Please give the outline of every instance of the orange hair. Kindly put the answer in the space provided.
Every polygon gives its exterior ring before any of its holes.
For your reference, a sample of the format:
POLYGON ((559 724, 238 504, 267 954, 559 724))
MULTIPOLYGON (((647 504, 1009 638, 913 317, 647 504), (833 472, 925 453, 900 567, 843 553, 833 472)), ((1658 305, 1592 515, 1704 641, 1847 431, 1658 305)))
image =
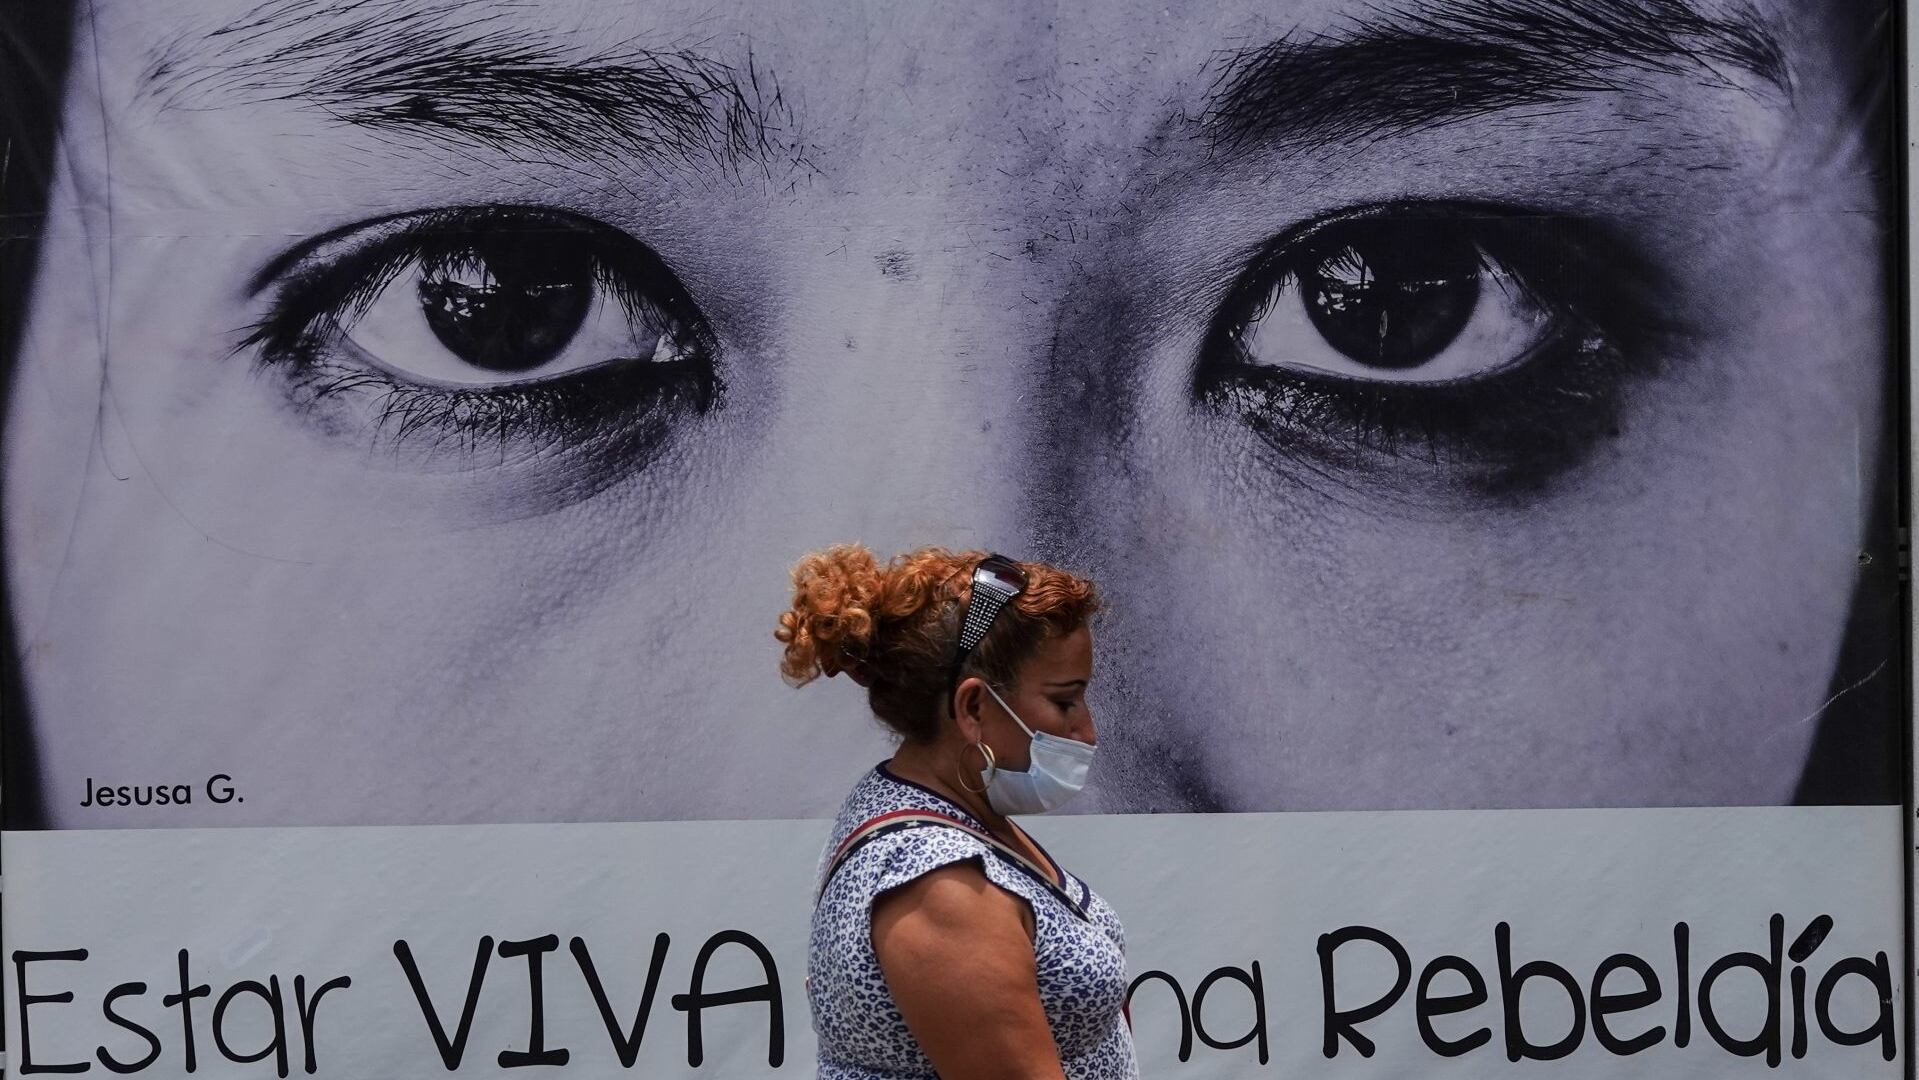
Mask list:
MULTIPOLYGON (((806 555, 793 570, 794 598, 773 634, 785 646, 780 669, 785 680, 796 686, 844 672, 867 687, 871 709, 888 726, 909 740, 928 741, 937 736, 940 713, 952 688, 952 663, 973 570, 988 553, 929 547, 899 555, 883 566, 863 544, 840 544, 806 555)), ((1001 613, 963 668, 1004 690, 1012 685, 1018 669, 1042 644, 1082 628, 1101 605, 1091 581, 1043 563, 1020 562, 1029 580, 1026 589, 1001 613)))

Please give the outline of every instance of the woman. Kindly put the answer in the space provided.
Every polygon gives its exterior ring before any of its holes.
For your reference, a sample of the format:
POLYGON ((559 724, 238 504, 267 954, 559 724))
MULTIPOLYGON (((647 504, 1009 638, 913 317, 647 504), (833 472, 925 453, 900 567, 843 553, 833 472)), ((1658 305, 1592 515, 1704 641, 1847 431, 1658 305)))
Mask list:
POLYGON ((822 1078, 919 1076, 1130 1077, 1137 1072, 1123 1007, 1126 990, 1122 929, 1111 909, 1010 820, 1014 815, 1056 809, 1084 784, 1096 737, 1084 695, 1093 670, 1089 619, 1099 604, 1091 582, 1047 565, 933 548, 914 551, 881 568, 866 548, 844 544, 810 555, 794 570, 795 600, 775 635, 786 645, 781 672, 796 685, 843 672, 866 688, 873 713, 902 740, 895 755, 863 776, 845 800, 824 855, 809 956, 809 989, 819 1041, 822 1078))

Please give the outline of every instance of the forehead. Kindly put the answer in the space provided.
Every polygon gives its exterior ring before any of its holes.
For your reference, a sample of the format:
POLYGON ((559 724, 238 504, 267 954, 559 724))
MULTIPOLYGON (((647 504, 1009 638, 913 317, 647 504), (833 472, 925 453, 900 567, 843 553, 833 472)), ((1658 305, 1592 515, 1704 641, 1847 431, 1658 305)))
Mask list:
POLYGON ((930 125, 914 133, 938 140, 949 119, 991 112, 996 101, 1020 100, 1025 111, 1004 114, 1009 126, 1028 120, 1035 138, 1047 135, 1042 114, 1124 112, 1129 105, 1165 108, 1167 86, 1204 78, 1221 51, 1333 15, 1341 5, 1324 0, 1265 5, 1237 0, 1175 15, 1161 3, 1139 0, 1043 5, 1015 2, 944 4, 929 0, 863 0, 825 5, 710 4, 657 0, 611 3, 599 0, 272 0, 105 0, 93 25, 125 70, 164 87, 168 100, 191 105, 214 103, 225 89, 294 89, 291 78, 274 79, 273 71, 297 73, 343 57, 401 61, 405 50, 481 42, 583 63, 643 52, 698 58, 713 74, 758 81, 755 93, 781 103, 830 136, 830 117, 915 116, 930 125), (1092 86, 1154 88, 1162 97, 1152 102, 1078 96, 1092 86))
MULTIPOLYGON (((944 188, 1108 175, 1100 164, 1188 125, 1234 44, 1266 40, 1300 21, 1329 19, 1338 5, 1325 2, 1267 5, 1235 0, 1194 14, 1139 0, 1051 5, 886 0, 810 5, 525 0, 511 4, 487 0, 103 0, 91 24, 106 115, 126 118, 129 142, 184 139, 225 147, 244 135, 255 144, 212 155, 297 162, 336 146, 410 176, 411 137, 337 123, 340 117, 437 109, 490 111, 501 125, 568 111, 569 99, 538 101, 476 89, 474 60, 484 52, 509 66, 523 60, 561 72, 547 87, 595 94, 573 71, 636 67, 633 83, 600 87, 616 99, 630 86, 688 96, 717 117, 724 153, 690 119, 672 141, 695 146, 698 164, 763 175, 776 187, 796 183, 903 192, 915 173, 938 175, 944 188)), ((655 148, 585 138, 531 155, 536 161, 652 162, 655 148)), ((655 128, 664 114, 643 103, 627 111, 655 128)), ((676 181, 688 171, 673 160, 660 168, 676 181)))
POLYGON ((1205 115, 1207 100, 1242 60, 1275 42, 1358 41, 1372 46, 1387 31, 1439 41, 1478 37, 1521 51, 1547 48, 1571 29, 1614 25, 1617 39, 1669 37, 1667 53, 1691 51, 1708 64, 1728 59, 1716 39, 1687 31, 1686 26, 1749 25, 1790 38, 1789 13, 1805 20, 1807 9, 1767 0, 1756 5, 1708 0, 1608 4, 1603 19, 1581 0, 1387 0, 1231 0, 1172 9, 1156 0, 1106 0, 1038 5, 1012 0, 956 4, 927 0, 867 0, 825 6, 564 0, 100 0, 90 21, 106 75, 119 81, 129 98, 191 109, 241 103, 299 104, 332 74, 351 75, 375 92, 427 58, 446 75, 476 49, 505 58, 589 67, 643 54, 673 58, 665 78, 684 78, 695 93, 739 85, 786 142, 855 143, 882 125, 889 144, 949 145, 955 133, 1003 139, 1007 155, 1054 151, 1083 139, 1133 139, 1205 115))
POLYGON ((1053 680, 1087 679, 1092 669, 1093 643, 1091 628, 1083 625, 1070 633, 1044 641, 1036 650, 1027 667, 1028 672, 1053 680))
MULTIPOLYGON (((322 38, 345 50, 416 31, 444 32, 453 39, 556 40, 586 56, 615 54, 624 46, 698 52, 743 63, 751 53, 763 66, 821 87, 867 83, 892 86, 976 81, 985 86, 1042 74, 1070 82, 1078 72, 1148 72, 1161 66, 1186 67, 1191 56, 1326 22, 1363 7, 1336 0, 1297 0, 1275 3, 1230 0, 1173 11, 1155 0, 1106 0, 1042 5, 1006 0, 955 5, 929 0, 855 0, 828 5, 714 4, 676 0, 514 0, 98 0, 90 25, 104 36, 156 58, 222 55, 235 60, 322 38)), ((867 101, 882 108, 895 101, 867 101)))
MULTIPOLYGON (((1355 152, 1411 181, 1437 159, 1447 168, 1554 170, 1582 125, 1589 148, 1613 141, 1622 93, 1658 98, 1631 110, 1663 139, 1689 148, 1623 174, 1621 184, 1661 168, 1712 167, 1737 144, 1772 140, 1790 88, 1836 81, 1826 59, 1796 70, 1818 16, 1780 0, 1754 5, 1713 0, 1609 0, 1600 19, 1591 0, 1233 0, 1178 7, 1128 0, 1040 5, 1014 0, 960 5, 929 0, 794 5, 595 2, 591 0, 99 0, 78 55, 98 69, 75 73, 69 125, 111 124, 122 213, 192 204, 290 210, 325 222, 351 208, 454 201, 549 200, 557 190, 590 206, 629 206, 640 191, 653 221, 712 224, 718 207, 804 206, 809 224, 938 223, 947 232, 1024 223, 1051 241, 1062 213, 1122 226, 1141 210, 1172 210, 1279 174, 1326 203, 1366 198, 1378 185, 1353 168, 1355 152), (1510 161, 1458 156, 1464 146, 1499 148, 1510 161), (1503 114, 1515 124, 1473 132, 1458 121, 1494 123, 1503 114)), ((104 142, 74 139, 82 189, 105 182, 104 142)))

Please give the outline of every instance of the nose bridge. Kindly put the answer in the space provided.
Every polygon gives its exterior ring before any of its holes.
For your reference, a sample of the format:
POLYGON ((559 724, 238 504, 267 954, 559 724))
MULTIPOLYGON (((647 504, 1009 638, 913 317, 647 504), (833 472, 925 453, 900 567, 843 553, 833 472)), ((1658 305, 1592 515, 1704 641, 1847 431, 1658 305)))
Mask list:
POLYGON ((1073 729, 1070 737, 1097 745, 1098 738, 1097 725, 1090 699, 1082 697, 1078 707, 1071 714, 1073 729))
POLYGON ((792 279, 784 308, 782 418, 795 432, 780 443, 799 458, 788 466, 837 476, 846 498, 829 512, 868 542, 901 545, 932 542, 987 547, 1017 542, 1023 505, 1020 479, 1031 471, 1024 415, 1035 362, 1042 354, 1058 299, 1027 259, 995 250, 979 226, 954 222, 929 206, 919 220, 845 227, 837 252, 792 279))
POLYGON ((1084 200, 1058 181, 1059 145, 1044 134, 1065 108, 1046 88, 1059 73, 1050 21, 1031 12, 1009 17, 1024 29, 1017 50, 984 40, 996 32, 958 6, 928 6, 911 16, 944 29, 871 41, 845 97, 814 109, 864 129, 826 132, 822 184, 799 193, 805 226, 782 255, 783 422, 817 434, 781 443, 839 478, 846 498, 818 512, 828 530, 894 546, 928 543, 1023 549, 1036 442, 1029 423, 1057 313, 1072 286, 1057 222, 1084 200), (990 71, 977 57, 998 57, 990 71))

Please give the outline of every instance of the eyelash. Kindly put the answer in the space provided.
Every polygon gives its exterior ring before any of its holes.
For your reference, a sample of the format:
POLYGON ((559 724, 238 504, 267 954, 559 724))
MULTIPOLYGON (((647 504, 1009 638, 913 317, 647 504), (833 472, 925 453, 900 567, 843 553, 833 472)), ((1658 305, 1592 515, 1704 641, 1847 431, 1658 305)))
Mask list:
POLYGON ((1362 472, 1412 458, 1461 470, 1456 476, 1487 494, 1522 494, 1542 488, 1618 428, 1628 380, 1656 372, 1658 360, 1684 332, 1671 311, 1672 293, 1665 274, 1632 245, 1591 220, 1476 203, 1398 203, 1363 208, 1303 225, 1271 241, 1232 285, 1204 338, 1194 376, 1194 400, 1220 413, 1234 415, 1287 460, 1307 456, 1335 469, 1362 472), (1298 273, 1344 225, 1426 221, 1454 222, 1487 258, 1512 271, 1528 296, 1555 319, 1549 335, 1521 359, 1496 371, 1450 383, 1392 383, 1248 363, 1237 337, 1281 289, 1298 287, 1298 273))
POLYGON ((366 223, 310 240, 275 260, 256 278, 256 291, 273 289, 265 315, 246 329, 236 352, 254 350, 256 367, 282 377, 291 404, 325 424, 320 412, 334 398, 373 393, 373 434, 400 443, 426 436, 436 446, 451 440, 466 454, 483 444, 572 445, 627 430, 649 451, 666 435, 661 426, 676 406, 702 415, 718 405, 723 387, 714 364, 717 348, 708 324, 670 270, 643 244, 598 222, 543 208, 486 206, 446 209, 366 223), (544 380, 485 387, 435 387, 404 382, 368 360, 346 359, 348 329, 408 267, 460 253, 462 241, 497 229, 557 228, 578 236, 591 252, 594 286, 618 301, 630 319, 663 318, 688 359, 664 363, 607 363, 544 380), (356 244, 351 238, 369 232, 377 235, 356 244))

